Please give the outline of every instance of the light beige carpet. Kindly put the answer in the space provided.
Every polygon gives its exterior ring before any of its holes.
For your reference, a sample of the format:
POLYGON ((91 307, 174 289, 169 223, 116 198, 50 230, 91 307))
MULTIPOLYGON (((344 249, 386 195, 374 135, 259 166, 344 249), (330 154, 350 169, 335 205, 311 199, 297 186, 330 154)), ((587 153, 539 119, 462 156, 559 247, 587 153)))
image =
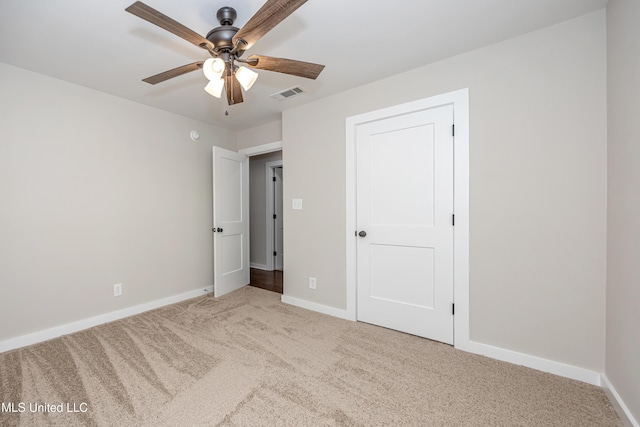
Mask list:
POLYGON ((621 426, 601 388, 455 350, 449 346, 367 324, 345 321, 280 303, 280 295, 249 286, 219 299, 204 296, 32 346, 0 354, 0 397, 4 411, 0 413, 0 426, 78 425, 105 426, 333 426, 621 426), (62 404, 63 413, 45 411, 62 404), (11 403, 16 412, 7 412, 11 403))

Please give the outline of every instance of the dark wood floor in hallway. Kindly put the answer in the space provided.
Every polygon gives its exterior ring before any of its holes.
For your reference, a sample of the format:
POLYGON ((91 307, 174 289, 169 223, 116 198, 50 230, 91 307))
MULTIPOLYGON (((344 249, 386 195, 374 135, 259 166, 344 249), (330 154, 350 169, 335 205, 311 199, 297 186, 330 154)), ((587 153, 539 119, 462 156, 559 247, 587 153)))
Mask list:
POLYGON ((251 268, 250 273, 250 285, 256 287, 275 292, 282 294, 283 292, 283 272, 280 270, 268 271, 256 269, 251 268))

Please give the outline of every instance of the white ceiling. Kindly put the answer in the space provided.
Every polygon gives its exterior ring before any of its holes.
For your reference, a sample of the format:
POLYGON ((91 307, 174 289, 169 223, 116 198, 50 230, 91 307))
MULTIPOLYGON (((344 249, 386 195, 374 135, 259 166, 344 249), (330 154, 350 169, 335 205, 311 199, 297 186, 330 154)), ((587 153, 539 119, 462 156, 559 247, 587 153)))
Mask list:
MULTIPOLYGON (((0 0, 0 61, 171 112, 231 129, 244 129, 279 119, 283 110, 461 53, 494 43, 606 7, 607 0, 395 0, 388 2, 369 0, 310 0, 254 45, 246 54, 261 54, 323 64, 327 67, 316 81, 262 70, 257 82, 245 96, 244 104, 228 107, 225 98, 215 99, 203 91, 207 79, 198 70, 153 86, 142 82, 143 78, 208 57, 207 52, 125 11, 134 0, 0 0), (269 95, 297 85, 304 87, 308 93, 286 101, 276 102, 269 95)), ((238 18, 234 25, 240 28, 261 6, 265 0, 144 0, 147 4, 204 36, 210 29, 219 25, 215 18, 218 7, 231 6, 237 10, 238 18)))

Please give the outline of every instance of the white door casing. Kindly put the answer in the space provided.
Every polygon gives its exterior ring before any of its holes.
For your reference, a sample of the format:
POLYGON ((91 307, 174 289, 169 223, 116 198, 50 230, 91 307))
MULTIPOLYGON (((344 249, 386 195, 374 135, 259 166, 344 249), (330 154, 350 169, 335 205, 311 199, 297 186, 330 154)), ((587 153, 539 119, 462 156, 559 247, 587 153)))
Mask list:
POLYGON ((250 280, 249 257, 249 161, 247 156, 218 147, 213 147, 213 224, 214 256, 214 296, 218 297, 247 285, 250 280))
MULTIPOLYGON (((274 249, 276 246, 276 240, 274 223, 273 218, 273 213, 277 210, 276 205, 273 181, 276 176, 276 169, 283 166, 282 160, 275 161, 265 163, 266 201, 265 219, 266 221, 266 242, 265 251, 266 267, 268 271, 276 270, 276 257, 273 256, 274 249)), ((279 209, 282 210, 282 205, 279 209)), ((283 220, 283 215, 280 216, 283 220)))
MULTIPOLYGON (((468 350, 470 345, 469 336, 469 92, 467 88, 432 97, 346 118, 346 229, 347 269, 347 306, 343 317, 357 321, 360 317, 358 281, 359 275, 364 274, 358 267, 359 247, 362 241, 368 237, 375 238, 375 229, 373 237, 369 232, 366 238, 353 236, 355 231, 360 231, 357 220, 360 214, 356 205, 357 196, 356 181, 357 172, 356 137, 359 128, 376 121, 382 121, 387 118, 402 116, 447 105, 452 107, 455 124, 455 133, 453 149, 453 177, 453 213, 455 213, 455 227, 453 227, 453 300, 455 304, 455 316, 453 316, 453 343, 456 348, 468 350)), ((398 248, 375 247, 374 256, 385 258, 381 256, 385 250, 392 252, 398 248)), ((377 277, 379 283, 374 285, 374 292, 380 293, 381 278, 377 277)), ((411 265, 410 258, 399 257, 405 265, 411 265)), ((388 215, 394 211, 392 206, 390 212, 382 212, 388 215)), ((403 245, 398 245, 400 251, 404 250, 403 245)), ((383 293, 377 298, 389 296, 383 293)), ((393 172, 388 167, 387 172, 393 172)), ((428 297, 417 295, 424 299, 428 297)), ((399 215, 406 215, 400 211, 399 215)), ((423 303, 414 305, 427 305, 423 303)), ((404 299, 410 298, 405 295, 404 299)))
POLYGON ((274 210, 275 214, 274 223, 274 236, 275 240, 274 249, 276 253, 275 260, 275 270, 283 270, 283 264, 284 250, 283 241, 284 228, 283 215, 283 168, 282 166, 274 168, 274 175, 276 179, 274 183, 274 210))
POLYGON ((451 344, 453 340, 453 220, 453 107, 448 105, 380 119, 359 126, 356 130, 356 202, 358 239, 357 248, 357 267, 358 283, 357 316, 359 320, 451 344))

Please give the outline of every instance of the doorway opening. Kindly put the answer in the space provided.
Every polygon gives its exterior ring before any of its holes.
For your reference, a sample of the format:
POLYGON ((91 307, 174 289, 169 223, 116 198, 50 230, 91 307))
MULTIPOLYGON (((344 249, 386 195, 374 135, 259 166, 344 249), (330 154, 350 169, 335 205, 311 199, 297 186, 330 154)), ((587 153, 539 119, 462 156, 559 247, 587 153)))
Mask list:
POLYGON ((250 285, 280 293, 283 292, 284 246, 283 241, 283 200, 282 196, 283 174, 282 150, 268 152, 250 155, 250 274, 250 285))

